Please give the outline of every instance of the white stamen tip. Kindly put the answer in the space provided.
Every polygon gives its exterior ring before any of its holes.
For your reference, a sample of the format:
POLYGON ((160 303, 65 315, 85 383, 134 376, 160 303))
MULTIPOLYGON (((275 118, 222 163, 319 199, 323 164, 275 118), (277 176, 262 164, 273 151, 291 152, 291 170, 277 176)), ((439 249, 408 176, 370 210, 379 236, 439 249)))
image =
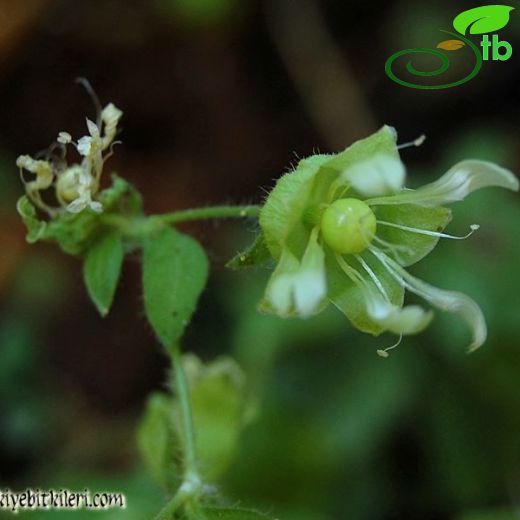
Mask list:
POLYGON ((479 229, 480 227, 480 225, 478 224, 473 224, 469 226, 472 231, 475 231, 479 229))
POLYGON ((397 342, 391 346, 384 349, 378 349, 376 352, 379 356, 385 358, 389 357, 389 351, 399 346, 402 340, 404 334, 400 334, 397 342))
POLYGON ((423 134, 413 141, 414 146, 419 147, 417 146, 421 146, 424 142, 426 138, 426 136, 427 135, 423 134))
POLYGON ((417 147, 421 146, 424 142, 426 138, 427 137, 423 134, 419 136, 419 137, 412 141, 398 145, 396 149, 402 149, 412 147, 414 146, 417 147))
POLYGON ((67 144, 71 142, 72 140, 72 136, 67 132, 60 132, 57 139, 58 142, 63 144, 67 144))

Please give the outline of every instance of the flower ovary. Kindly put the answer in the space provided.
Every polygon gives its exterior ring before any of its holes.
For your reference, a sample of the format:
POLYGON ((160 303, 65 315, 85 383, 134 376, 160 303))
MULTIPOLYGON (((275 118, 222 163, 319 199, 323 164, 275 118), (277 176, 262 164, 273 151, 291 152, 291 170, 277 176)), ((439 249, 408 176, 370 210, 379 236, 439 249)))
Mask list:
POLYGON ((356 254, 362 252, 369 246, 375 235, 377 226, 375 214, 367 204, 359 199, 349 198, 343 198, 335 201, 327 207, 323 213, 320 226, 324 242, 335 252, 343 254, 356 254))

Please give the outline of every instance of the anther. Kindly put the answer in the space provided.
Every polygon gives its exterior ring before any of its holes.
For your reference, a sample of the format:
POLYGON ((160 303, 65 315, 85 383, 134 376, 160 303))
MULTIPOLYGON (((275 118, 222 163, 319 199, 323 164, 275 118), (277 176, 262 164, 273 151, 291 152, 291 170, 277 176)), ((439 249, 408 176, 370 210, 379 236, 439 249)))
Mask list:
POLYGON ((398 341, 393 345, 384 349, 378 349, 376 352, 380 357, 387 358, 389 357, 389 351, 396 348, 398 346, 399 346, 402 340, 403 336, 404 335, 400 334, 399 337, 398 341))
POLYGON ((427 137, 423 134, 414 140, 397 146, 397 149, 402 149, 415 146, 416 147, 417 147, 421 146, 424 142, 426 138, 427 137))

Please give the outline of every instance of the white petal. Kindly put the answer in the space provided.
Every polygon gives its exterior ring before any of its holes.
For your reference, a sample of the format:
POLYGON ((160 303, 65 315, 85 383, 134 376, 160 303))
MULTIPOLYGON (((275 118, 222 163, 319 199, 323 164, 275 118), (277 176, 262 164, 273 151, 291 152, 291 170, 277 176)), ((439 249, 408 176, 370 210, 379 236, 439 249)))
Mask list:
POLYGON ((92 137, 86 136, 82 137, 78 141, 77 147, 78 153, 84 156, 88 156, 90 153, 92 142, 92 137))
POLYGON ((471 329, 473 338, 469 348, 470 352, 478 348, 485 342, 487 335, 487 328, 483 314, 476 302, 466 295, 458 292, 439 289, 411 275, 395 261, 382 253, 373 251, 376 256, 386 265, 392 275, 402 281, 407 289, 422 297, 435 306, 444 311, 452 312, 458 314, 467 322, 471 329))
POLYGON ((101 213, 103 209, 103 207, 101 203, 97 201, 91 201, 89 204, 90 209, 95 212, 97 213, 101 213))
POLYGON ((319 305, 326 295, 327 291, 325 269, 325 255, 323 249, 318 243, 317 239, 318 231, 317 227, 312 233, 301 263, 301 265, 293 280, 294 286, 294 297, 296 309, 299 315, 303 317, 307 317, 315 313, 319 305))
POLYGON ((426 311, 419 306, 415 305, 406 306, 402 308, 397 307, 381 300, 374 305, 368 308, 370 316, 378 323, 384 327, 389 331, 398 334, 408 335, 420 332, 428 326, 433 317, 433 311, 426 311))
POLYGON ((123 112, 119 109, 112 103, 109 103, 102 111, 101 116, 102 120, 106 124, 111 126, 116 124, 123 114, 123 112))
POLYGON ((286 316, 290 314, 293 300, 293 285, 294 276, 298 269, 300 264, 296 257, 286 248, 284 248, 278 263, 268 282, 264 296, 264 300, 261 304, 261 309, 273 312, 282 316, 286 316))
POLYGON ((99 130, 98 126, 94 122, 87 118, 86 120, 87 126, 89 132, 92 137, 99 137, 99 130))
POLYGON ((455 165, 439 179, 416 190, 408 190, 392 197, 384 197, 370 200, 369 203, 373 205, 380 204, 395 204, 412 203, 427 206, 438 206, 462 200, 472 192, 481 188, 495 186, 517 191, 519 187, 519 181, 513 173, 491 162, 476 160, 465 160, 455 165))
POLYGON ((368 160, 356 163, 343 171, 341 175, 341 180, 350 185, 354 189, 362 195, 366 197, 372 197, 388 195, 398 192, 403 188, 405 177, 405 169, 403 163, 397 158, 390 155, 379 154, 368 160))
POLYGON ((69 204, 67 205, 66 210, 71 213, 78 213, 84 210, 87 206, 87 202, 82 198, 77 198, 69 204))

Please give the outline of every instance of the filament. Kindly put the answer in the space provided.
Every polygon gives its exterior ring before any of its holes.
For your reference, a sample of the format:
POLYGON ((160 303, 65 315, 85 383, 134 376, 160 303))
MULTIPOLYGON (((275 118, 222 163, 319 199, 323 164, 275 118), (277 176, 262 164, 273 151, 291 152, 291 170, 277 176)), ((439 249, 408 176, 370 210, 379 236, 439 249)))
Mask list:
POLYGON ((394 349, 399 346, 402 341, 403 335, 404 334, 400 334, 397 342, 391 346, 384 349, 379 349, 376 351, 378 355, 385 358, 389 357, 389 355, 388 351, 394 349))
POLYGON ((419 136, 419 137, 412 141, 398 145, 397 148, 398 150, 414 146, 417 147, 421 146, 424 142, 426 138, 427 137, 423 134, 419 136))
POLYGON ((385 299, 389 302, 390 301, 387 293, 380 281, 377 277, 374 272, 364 259, 359 255, 355 255, 356 258, 370 277, 385 299))
POLYGON ((377 224, 383 225, 414 233, 441 238, 446 238, 458 240, 463 240, 469 237, 476 231, 481 227, 477 224, 470 225, 470 231, 466 235, 462 236, 456 236, 434 231, 411 227, 407 226, 384 221, 377 220, 377 224))

